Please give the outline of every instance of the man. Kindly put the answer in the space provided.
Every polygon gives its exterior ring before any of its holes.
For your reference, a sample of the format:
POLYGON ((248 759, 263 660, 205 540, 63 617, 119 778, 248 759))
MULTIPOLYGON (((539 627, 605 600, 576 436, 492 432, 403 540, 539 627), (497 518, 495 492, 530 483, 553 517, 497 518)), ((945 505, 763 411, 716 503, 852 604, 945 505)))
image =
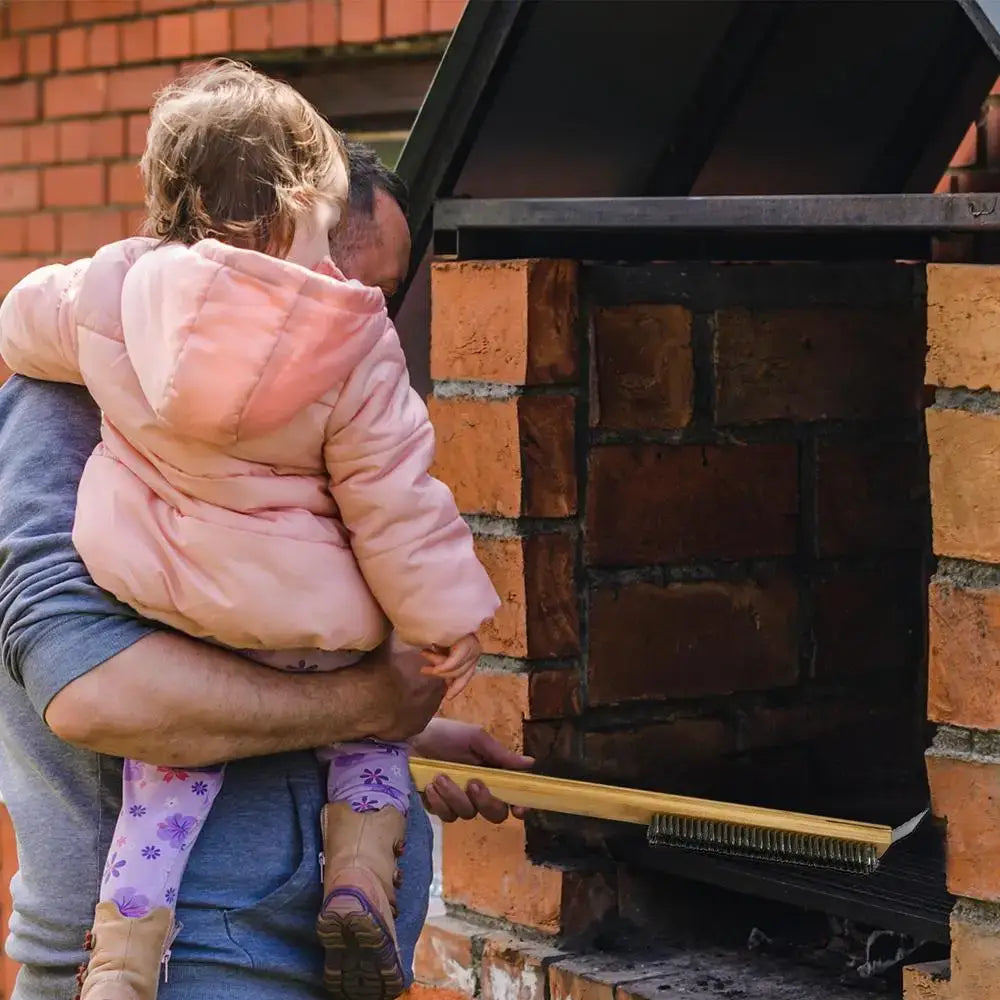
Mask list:
MULTIPOLYGON (((329 674, 294 675, 263 669, 230 652, 154 627, 95 587, 74 552, 70 537, 79 475, 99 436, 99 414, 83 389, 14 378, 0 392, 0 735, 0 783, 18 835, 20 864, 7 954, 23 965, 14 1000, 63 1000, 72 995, 74 968, 86 958, 81 946, 91 917, 120 799, 121 756, 177 767, 230 760, 226 782, 189 862, 177 910, 183 928, 173 948, 163 1000, 224 996, 233 1000, 311 1000, 322 996, 321 954, 313 929, 320 902, 318 817, 325 786, 310 747, 367 736, 413 740, 420 754, 523 768, 528 760, 506 750, 476 728, 432 718, 442 694, 440 684, 404 664, 381 660, 329 674)), ((351 219, 331 251, 346 273, 392 294, 402 279, 409 253, 402 188, 367 149, 353 146, 351 219)), ((410 811, 397 929, 407 965, 425 913, 430 872, 430 837, 426 815, 416 807, 410 811)), ((500 822, 508 810, 482 787, 463 790, 441 777, 427 793, 428 806, 445 820, 480 814, 500 822)))

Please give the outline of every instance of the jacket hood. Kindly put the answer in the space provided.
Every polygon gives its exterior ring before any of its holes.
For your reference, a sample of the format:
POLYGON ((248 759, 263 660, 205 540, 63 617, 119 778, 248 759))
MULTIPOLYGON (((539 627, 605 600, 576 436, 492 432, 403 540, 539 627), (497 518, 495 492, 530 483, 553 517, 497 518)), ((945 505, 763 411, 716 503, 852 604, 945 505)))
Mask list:
POLYGON ((264 435, 278 428, 347 377, 383 333, 389 320, 381 291, 347 280, 328 258, 315 272, 286 261, 206 239, 190 247, 138 238, 103 247, 91 262, 80 297, 78 321, 95 329, 120 326, 128 355, 145 397, 159 421, 171 431, 218 446, 264 435), (121 289, 117 303, 108 289, 121 289))

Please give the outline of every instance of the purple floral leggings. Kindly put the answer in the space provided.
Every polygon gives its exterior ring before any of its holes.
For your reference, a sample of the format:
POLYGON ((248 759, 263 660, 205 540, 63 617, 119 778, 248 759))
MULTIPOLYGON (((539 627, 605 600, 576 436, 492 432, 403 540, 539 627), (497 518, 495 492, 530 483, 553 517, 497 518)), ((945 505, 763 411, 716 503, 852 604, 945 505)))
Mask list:
MULTIPOLYGON (((134 760, 124 761, 122 805, 102 879, 100 901, 114 901, 124 916, 141 917, 157 906, 174 907, 187 860, 224 780, 224 765, 202 768, 160 767, 134 760)), ((405 745, 365 741, 335 745, 317 750, 317 756, 329 765, 327 788, 328 802, 350 802, 353 811, 364 812, 391 806, 406 814, 411 786, 405 745)), ((346 664, 342 656, 310 653, 307 661, 300 659, 281 669, 335 669, 346 664)), ((254 654, 254 658, 275 666, 273 654, 254 654)))

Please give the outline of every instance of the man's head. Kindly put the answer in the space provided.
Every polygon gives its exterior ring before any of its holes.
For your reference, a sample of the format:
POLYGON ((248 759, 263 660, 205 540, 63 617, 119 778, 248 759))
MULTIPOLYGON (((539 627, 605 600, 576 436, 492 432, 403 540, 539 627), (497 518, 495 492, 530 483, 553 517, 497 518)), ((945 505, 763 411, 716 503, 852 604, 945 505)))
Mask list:
POLYGON ((355 278, 369 285, 381 288, 387 299, 392 297, 400 287, 407 273, 411 248, 410 234, 406 216, 408 196, 405 184, 397 175, 382 164, 375 150, 363 143, 347 142, 346 146, 350 178, 350 191, 347 217, 331 240, 330 250, 332 259, 348 278, 355 278))

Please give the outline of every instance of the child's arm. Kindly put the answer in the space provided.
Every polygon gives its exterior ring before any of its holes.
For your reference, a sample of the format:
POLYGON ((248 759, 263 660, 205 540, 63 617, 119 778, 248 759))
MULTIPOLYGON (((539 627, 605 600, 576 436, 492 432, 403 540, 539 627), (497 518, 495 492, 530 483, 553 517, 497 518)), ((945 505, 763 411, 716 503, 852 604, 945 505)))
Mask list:
POLYGON ((433 647, 424 650, 424 656, 428 663, 422 672, 443 680, 448 684, 447 698, 454 698, 465 689, 476 669, 481 652, 480 644, 476 635, 465 635, 449 648, 433 647))
POLYGON ((384 330, 374 350, 346 381, 330 419, 325 453, 331 491, 352 538, 353 549, 372 592, 405 642, 423 648, 434 646, 450 648, 465 636, 473 634, 496 611, 499 601, 490 580, 475 555, 470 530, 460 516, 450 490, 427 473, 433 458, 434 434, 424 404, 410 386, 404 356, 395 331, 386 318, 384 330))
POLYGON ((6 296, 0 306, 0 354, 9 368, 19 374, 49 381, 83 384, 78 355, 76 304, 88 260, 81 260, 69 265, 55 264, 38 269, 21 280, 6 296))

